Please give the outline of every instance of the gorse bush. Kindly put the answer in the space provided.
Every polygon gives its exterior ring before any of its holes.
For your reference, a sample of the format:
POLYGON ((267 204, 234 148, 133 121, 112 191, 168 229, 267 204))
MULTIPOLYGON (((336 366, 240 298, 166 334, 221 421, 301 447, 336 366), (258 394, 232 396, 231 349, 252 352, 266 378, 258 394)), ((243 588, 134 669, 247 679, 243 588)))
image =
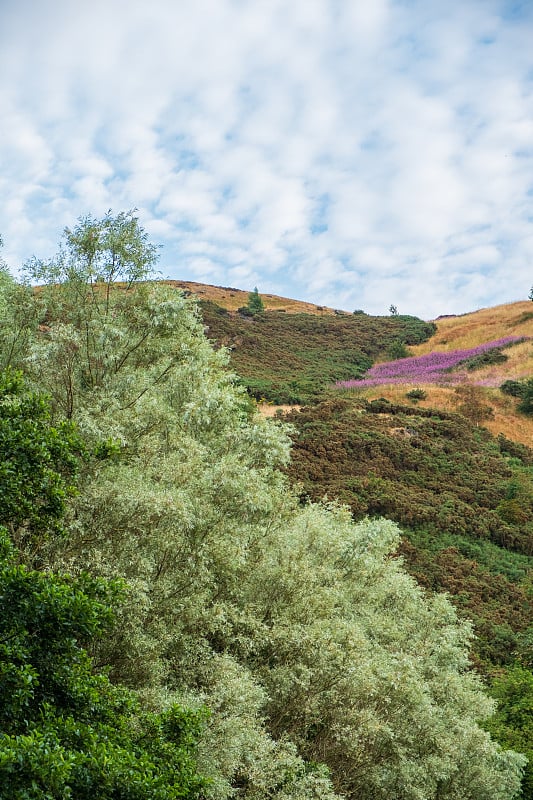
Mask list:
MULTIPOLYGON (((94 458, 84 471, 78 494, 70 500, 63 533, 24 553, 29 565, 46 564, 47 569, 126 583, 126 602, 116 608, 117 625, 92 647, 96 663, 109 665, 109 678, 134 690, 142 703, 164 717, 167 708, 209 708, 209 716, 197 747, 199 772, 210 780, 203 793, 211 798, 358 799, 509 800, 518 792, 523 759, 512 751, 503 751, 479 725, 494 708, 467 659, 472 632, 444 596, 426 596, 393 555, 400 541, 397 526, 384 520, 353 522, 349 511, 333 504, 301 504, 279 469, 288 462, 290 440, 281 425, 259 418, 246 393, 227 370, 227 353, 208 344, 194 304, 175 290, 146 283, 128 292, 91 284, 76 242, 85 240, 81 229, 74 244, 67 238, 68 275, 34 294, 40 328, 31 332, 23 360, 30 380, 51 394, 52 420, 70 419, 94 454, 100 441, 116 443, 110 458, 94 458)), ((147 742, 159 741, 158 726, 148 727, 147 742)))
POLYGON ((420 388, 415 388, 407 392, 405 396, 409 399, 415 401, 427 399, 427 395, 426 391, 420 388))
POLYGON ((505 394, 521 398, 521 400, 517 407, 519 411, 525 414, 533 414, 533 379, 527 379, 522 381, 512 380, 505 381, 500 387, 500 390, 505 394))

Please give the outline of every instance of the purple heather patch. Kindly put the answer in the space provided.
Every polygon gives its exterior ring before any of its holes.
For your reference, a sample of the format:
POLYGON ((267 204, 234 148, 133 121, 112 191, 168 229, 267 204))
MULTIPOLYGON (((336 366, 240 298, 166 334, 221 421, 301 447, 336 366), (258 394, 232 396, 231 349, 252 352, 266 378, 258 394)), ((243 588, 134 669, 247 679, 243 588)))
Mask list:
POLYGON ((455 384, 466 380, 466 372, 449 372, 462 363, 491 349, 501 349, 520 342, 525 341, 525 337, 507 336, 478 346, 474 348, 444 352, 434 352, 418 357, 410 357, 375 365, 367 372, 365 378, 337 382, 336 387, 341 388, 363 388, 386 384, 421 383, 446 383, 455 384))

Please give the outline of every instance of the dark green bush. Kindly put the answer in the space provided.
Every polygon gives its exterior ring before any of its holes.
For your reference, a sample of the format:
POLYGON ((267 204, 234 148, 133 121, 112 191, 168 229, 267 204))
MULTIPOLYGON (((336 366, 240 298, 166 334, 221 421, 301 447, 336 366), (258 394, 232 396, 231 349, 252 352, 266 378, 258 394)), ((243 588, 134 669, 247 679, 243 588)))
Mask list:
POLYGON ((499 387, 501 391, 505 394, 516 397, 523 397, 525 390, 525 383, 520 381, 514 380, 508 380, 503 383, 499 387))
POLYGON ((405 396, 409 399, 414 401, 423 400, 427 399, 427 395, 426 391, 420 388, 415 388, 407 392, 405 396))

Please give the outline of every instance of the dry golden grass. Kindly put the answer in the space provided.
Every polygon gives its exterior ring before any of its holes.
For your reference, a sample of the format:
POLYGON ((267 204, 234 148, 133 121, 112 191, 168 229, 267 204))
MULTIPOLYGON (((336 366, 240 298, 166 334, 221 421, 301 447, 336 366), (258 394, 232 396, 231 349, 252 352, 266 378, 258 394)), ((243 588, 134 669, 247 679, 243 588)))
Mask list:
MULTIPOLYGON (((239 308, 247 305, 249 292, 229 287, 218 287, 190 281, 166 280, 166 284, 189 291, 201 300, 209 300, 231 311, 235 311, 239 308)), ((307 313, 321 315, 331 315, 335 313, 334 309, 305 302, 277 296, 276 295, 260 293, 266 310, 282 310, 288 313, 307 313)))
POLYGON ((414 355, 420 355, 434 351, 445 351, 470 348, 489 341, 512 335, 533 337, 533 303, 528 300, 480 310, 460 316, 438 318, 435 322, 437 326, 437 332, 430 340, 411 349, 414 355))
MULTIPOLYGON (((518 399, 504 395, 496 389, 484 389, 484 403, 492 408, 494 418, 482 424, 495 435, 502 433, 511 440, 533 447, 533 418, 517 413, 516 408, 518 399)), ((433 408, 452 412, 457 410, 456 396, 453 387, 445 387, 428 384, 416 384, 416 388, 423 388, 427 395, 426 400, 418 401, 417 406, 424 408, 433 408)), ((357 393, 361 397, 370 400, 383 397, 393 403, 406 404, 410 403, 406 395, 410 389, 415 388, 415 384, 406 385, 384 385, 367 389, 357 393)))
POLYGON ((265 417, 273 417, 280 414, 284 414, 289 413, 295 410, 300 410, 301 406, 291 405, 276 405, 268 403, 258 403, 257 408, 260 414, 265 417))

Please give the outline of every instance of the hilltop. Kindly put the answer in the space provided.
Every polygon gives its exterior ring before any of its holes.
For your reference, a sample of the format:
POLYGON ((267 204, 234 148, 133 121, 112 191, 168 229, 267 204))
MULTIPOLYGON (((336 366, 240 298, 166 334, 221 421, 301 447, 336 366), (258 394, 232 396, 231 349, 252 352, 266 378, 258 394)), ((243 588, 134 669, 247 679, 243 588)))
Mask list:
MULTIPOLYGON (((246 306, 249 292, 238 288, 216 286, 192 281, 164 280, 165 284, 181 289, 185 292, 197 296, 199 300, 212 302, 229 311, 235 312, 241 307, 246 306)), ((350 313, 323 306, 270 294, 260 294, 266 310, 271 311, 275 310, 289 313, 306 313, 324 316, 350 313)))

